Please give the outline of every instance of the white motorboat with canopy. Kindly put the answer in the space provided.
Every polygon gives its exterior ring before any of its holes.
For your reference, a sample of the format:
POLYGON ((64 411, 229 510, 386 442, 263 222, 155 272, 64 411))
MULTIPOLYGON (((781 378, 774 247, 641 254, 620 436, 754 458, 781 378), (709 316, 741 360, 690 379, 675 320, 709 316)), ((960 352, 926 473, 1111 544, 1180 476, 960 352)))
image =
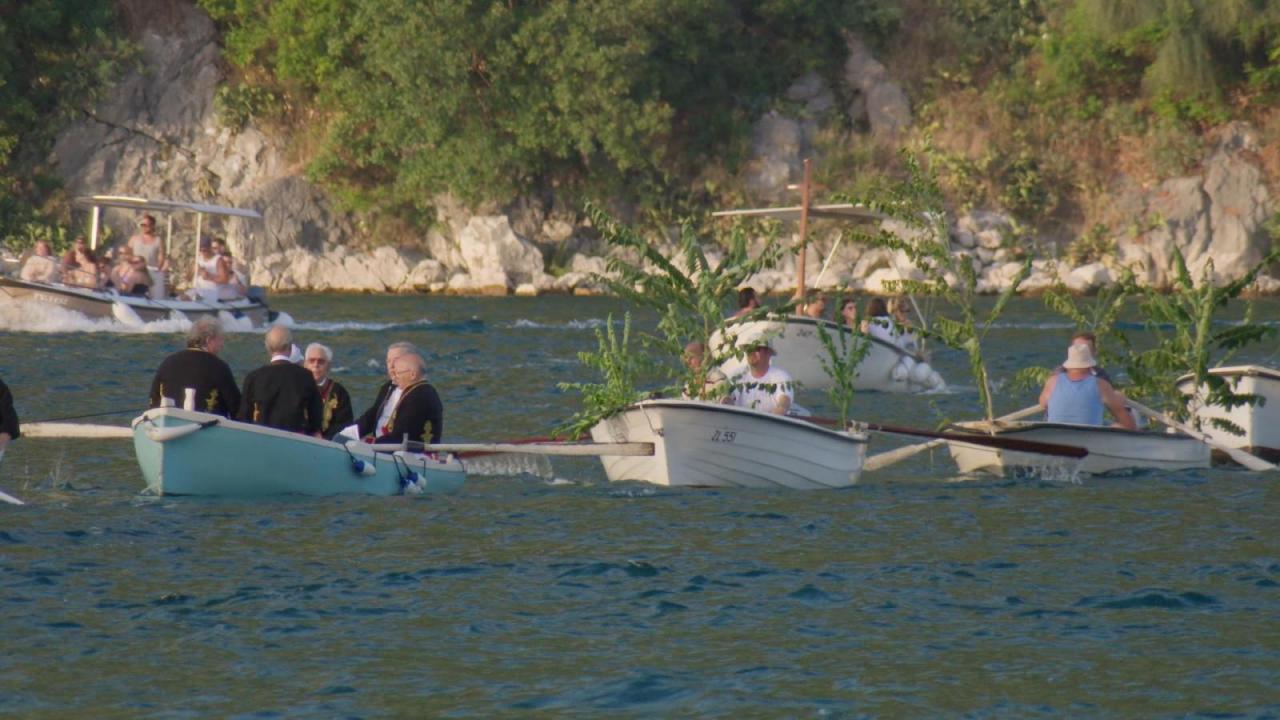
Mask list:
MULTIPOLYGON (((65 284, 27 281, 14 277, 0 277, 0 293, 19 303, 33 303, 58 307, 76 312, 93 319, 112 318, 127 324, 137 324, 161 320, 207 316, 225 316, 235 320, 246 320, 257 328, 274 320, 276 313, 270 310, 265 301, 265 293, 259 288, 249 288, 248 296, 223 300, 211 297, 188 300, 166 296, 164 274, 153 272, 152 290, 149 296, 129 295, 112 288, 96 289, 65 284)), ((89 244, 95 250, 102 236, 103 212, 107 209, 121 209, 137 213, 150 212, 164 215, 166 227, 164 241, 167 254, 173 249, 175 215, 194 214, 194 241, 197 245, 207 227, 206 216, 258 221, 263 217, 256 210, 185 201, 162 200, 128 196, 95 195, 76 198, 75 205, 90 208, 91 216, 89 244)))
MULTIPOLYGON (((838 323, 798 316, 777 316, 762 320, 735 321, 730 325, 738 339, 769 337, 779 357, 779 362, 802 388, 827 391, 834 383, 821 362, 827 354, 818 330, 820 325, 830 334, 836 347, 855 352, 859 342, 868 342, 870 346, 857 368, 855 389, 891 392, 920 392, 946 389, 945 381, 928 363, 924 357, 885 340, 858 335, 848 328, 838 323)), ((712 217, 735 217, 766 218, 799 222, 799 240, 797 258, 797 297, 804 297, 806 285, 806 247, 809 218, 826 219, 848 222, 872 222, 884 220, 884 215, 849 203, 817 205, 811 203, 812 184, 810 160, 805 159, 803 183, 791 187, 801 191, 801 205, 794 206, 745 209, 714 212, 712 217)), ((742 371, 742 360, 731 360, 721 368, 730 377, 742 371)), ((834 255, 834 246, 818 278, 819 283, 834 255)))

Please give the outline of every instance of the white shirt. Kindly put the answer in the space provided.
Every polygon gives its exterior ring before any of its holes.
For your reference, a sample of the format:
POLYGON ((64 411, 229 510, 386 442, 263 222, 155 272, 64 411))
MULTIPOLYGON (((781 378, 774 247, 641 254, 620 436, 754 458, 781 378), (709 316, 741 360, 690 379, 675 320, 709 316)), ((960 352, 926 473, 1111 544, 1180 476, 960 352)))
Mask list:
POLYGON ((374 431, 375 437, 380 436, 384 434, 384 428, 388 430, 391 417, 400 400, 402 394, 402 390, 399 386, 395 386, 389 394, 380 414, 374 431))
POLYGON ((775 413, 780 399, 784 397, 794 401, 794 381, 787 371, 777 367, 771 367, 764 375, 758 378, 753 376, 749 368, 734 377, 734 388, 732 399, 734 405, 755 409, 769 413, 775 413))

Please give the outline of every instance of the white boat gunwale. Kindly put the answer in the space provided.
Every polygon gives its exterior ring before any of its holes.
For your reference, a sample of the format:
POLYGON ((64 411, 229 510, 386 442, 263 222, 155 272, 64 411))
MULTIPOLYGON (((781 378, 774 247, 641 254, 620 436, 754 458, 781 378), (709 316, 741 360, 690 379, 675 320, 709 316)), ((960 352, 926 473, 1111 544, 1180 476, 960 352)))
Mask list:
MULTIPOLYGON (((994 435, 1010 435, 1028 432, 1057 429, 1062 430, 1103 431, 1115 434, 1129 434, 1140 437, 1167 437, 1177 439, 1196 439, 1181 432, 1161 432, 1148 429, 1130 429, 1112 425, 1095 425, 1040 421, 997 421, 995 427, 994 435)), ((991 427, 986 421, 972 421, 974 422, 955 423, 949 426, 959 432, 979 435, 992 436, 991 427)))
MULTIPOLYGON (((1254 365, 1232 366, 1218 367, 1208 370, 1208 374, 1220 377, 1257 377, 1280 381, 1280 371, 1262 366, 1254 365)), ((1195 380, 1194 374, 1188 373, 1176 379, 1174 385, 1179 386, 1191 383, 1195 380)))
MULTIPOLYGON (((834 330, 851 335, 856 335, 848 327, 830 320, 796 316, 786 316, 784 317, 769 317, 754 321, 783 322, 787 324, 825 326, 828 331, 834 330)), ((864 333, 858 337, 891 350, 901 356, 909 357, 918 362, 924 362, 924 358, 882 338, 871 336, 864 333)), ((728 324, 732 328, 732 322, 728 324)))
POLYGON ((869 444, 869 437, 866 433, 841 431, 816 424, 801 416, 779 415, 768 413, 755 409, 707 401, 659 398, 647 400, 628 406, 605 418, 633 410, 643 410, 650 407, 692 408, 702 410, 714 410, 743 415, 770 422, 781 423, 791 427, 799 427, 809 430, 816 430, 826 435, 855 443, 869 444))

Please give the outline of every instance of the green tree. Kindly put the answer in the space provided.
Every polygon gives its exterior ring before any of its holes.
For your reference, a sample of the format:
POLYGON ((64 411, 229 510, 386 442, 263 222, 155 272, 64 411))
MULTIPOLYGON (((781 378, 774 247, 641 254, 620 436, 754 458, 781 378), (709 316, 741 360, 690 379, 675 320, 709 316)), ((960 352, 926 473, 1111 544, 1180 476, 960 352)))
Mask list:
POLYGON ((113 4, 107 0, 28 0, 0 4, 0 238, 15 238, 19 243, 32 232, 31 225, 48 223, 38 209, 58 180, 44 165, 58 131, 71 118, 90 107, 121 70, 130 55, 128 44, 117 34, 113 4))
POLYGON ((1067 11, 1061 33, 1049 43, 1050 69, 1069 84, 1094 88, 1111 87, 1113 92, 1129 93, 1140 87, 1149 96, 1167 95, 1182 99, 1219 98, 1225 81, 1242 79, 1246 67, 1266 62, 1266 54, 1280 33, 1280 2, 1266 0, 1078 0, 1067 11))
POLYGON ((471 202, 509 199, 513 193, 545 191, 607 197, 668 194, 715 157, 734 156, 752 119, 805 69, 838 70, 845 28, 883 33, 896 18, 892 0, 613 0, 503 3, 496 0, 285 0, 265 4, 243 0, 202 0, 202 4, 224 28, 228 59, 244 70, 245 81, 277 83, 283 111, 314 108, 322 120, 319 152, 309 165, 310 174, 356 206, 417 214, 431 208, 434 194, 450 191, 471 202))

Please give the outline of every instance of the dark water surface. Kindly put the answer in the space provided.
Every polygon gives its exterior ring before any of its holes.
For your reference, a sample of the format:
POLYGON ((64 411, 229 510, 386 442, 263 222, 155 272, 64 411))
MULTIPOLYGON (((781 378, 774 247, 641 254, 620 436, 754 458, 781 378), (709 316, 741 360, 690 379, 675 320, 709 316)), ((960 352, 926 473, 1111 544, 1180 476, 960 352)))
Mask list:
MULTIPOLYGON (((474 477, 458 495, 426 498, 287 498, 253 501, 145 497, 129 442, 28 440, 13 444, 0 467, 0 488, 29 501, 25 507, 0 505, 0 716, 67 717, 483 716, 537 715, 729 717, 1144 716, 1275 717, 1280 709, 1280 479, 1229 470, 1093 479, 959 479, 945 454, 922 455, 836 492, 674 490, 606 482, 596 461, 555 462, 553 481, 530 476, 474 477)), ((401 338, 427 349, 431 377, 445 401, 447 440, 493 440, 543 435, 577 407, 556 383, 583 379, 576 357, 619 304, 605 299, 485 299, 292 296, 275 301, 297 321, 299 342, 321 341, 335 348, 339 376, 362 407, 382 378, 382 349, 401 338)), ((142 407, 155 363, 182 343, 175 333, 135 334, 45 323, 37 330, 0 331, 0 375, 13 389, 24 421, 142 407)), ((1026 365, 1057 362, 1070 329, 1030 300, 1018 302, 988 340, 998 380, 1026 365)), ((859 395, 856 416, 930 428, 940 416, 974 417, 976 400, 959 354, 940 352, 935 363, 958 390, 935 396, 859 395)), ((259 334, 233 334, 224 354, 239 377, 264 359, 259 334)), ((1033 404, 1034 392, 1002 392, 1000 411, 1033 404)), ((1246 359, 1274 362, 1274 343, 1246 359)), ((1280 303, 1266 303, 1262 317, 1280 320, 1280 303)), ((85 420, 126 424, 129 413, 85 420)), ((901 443, 875 438, 873 452, 901 443)), ((801 399, 821 412, 821 397, 801 399)))

